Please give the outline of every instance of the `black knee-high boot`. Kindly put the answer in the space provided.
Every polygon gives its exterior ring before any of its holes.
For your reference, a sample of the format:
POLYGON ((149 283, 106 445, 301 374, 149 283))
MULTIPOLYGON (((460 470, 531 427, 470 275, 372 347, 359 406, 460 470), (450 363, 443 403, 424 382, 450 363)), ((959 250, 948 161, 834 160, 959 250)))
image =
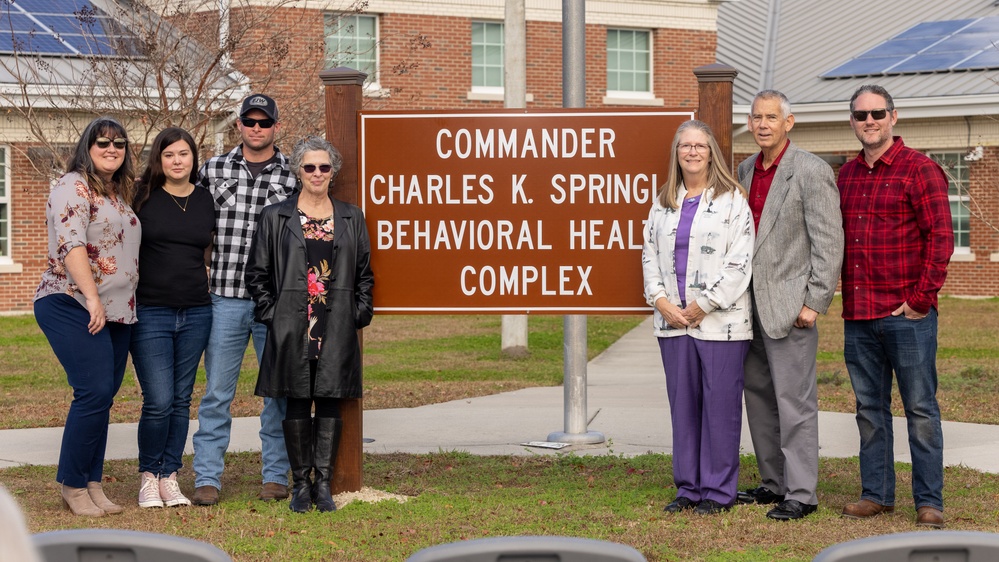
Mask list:
POLYGON ((319 512, 329 512, 337 509, 331 495, 330 486, 330 480, 338 449, 342 425, 342 420, 338 418, 315 418, 314 457, 315 480, 312 486, 312 500, 319 512))
POLYGON ((302 419, 283 420, 283 426, 286 447, 292 471, 293 489, 289 506, 292 511, 303 513, 310 511, 312 506, 311 491, 312 484, 310 477, 314 462, 313 457, 314 452, 313 437, 313 421, 310 417, 302 419))

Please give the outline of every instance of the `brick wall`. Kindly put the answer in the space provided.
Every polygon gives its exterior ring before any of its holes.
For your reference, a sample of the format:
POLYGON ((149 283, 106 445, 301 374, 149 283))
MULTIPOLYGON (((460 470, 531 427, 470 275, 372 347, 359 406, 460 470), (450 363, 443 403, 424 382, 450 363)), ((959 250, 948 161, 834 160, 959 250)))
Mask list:
POLYGON ((35 173, 26 153, 30 146, 21 144, 14 146, 10 152, 11 164, 11 209, 12 213, 11 228, 11 258, 22 267, 22 273, 0 273, 0 311, 31 311, 32 300, 40 279, 41 272, 46 268, 47 234, 45 222, 45 207, 49 190, 48 181, 35 173))
MULTIPOLYGON (((469 100, 468 95, 471 88, 471 19, 411 14, 380 14, 379 19, 380 86, 391 93, 387 98, 368 97, 364 103, 367 109, 402 110, 449 109, 495 109, 504 107, 502 101, 469 100)), ((258 88, 273 94, 282 110, 282 120, 289 134, 299 127, 288 122, 284 110, 304 101, 312 104, 321 95, 320 82, 314 72, 323 66, 323 15, 322 11, 286 9, 248 31, 235 58, 241 70, 253 77, 266 77, 275 52, 284 47, 296 71, 283 73, 280 78, 258 88), (279 31, 290 26, 296 31, 286 38, 279 31), (284 46, 275 45, 275 37, 288 41, 284 46)), ((695 67, 713 63, 716 40, 715 32, 667 29, 653 31, 654 95, 664 100, 665 108, 697 107, 697 82, 691 71, 695 67)), ((561 23, 528 21, 526 27, 528 54, 526 68, 527 93, 534 96, 529 108, 556 108, 562 106, 561 23)), ((606 88, 606 26, 587 25, 586 30, 586 102, 588 107, 602 107, 606 88)), ((244 10, 234 13, 235 21, 255 21, 260 17, 244 10)), ((320 114, 311 117, 321 124, 320 114)))
POLYGON ((999 159, 999 147, 987 147, 982 159, 969 163, 969 189, 971 217, 970 222, 970 248, 975 260, 968 262, 951 262, 948 271, 948 278, 943 291, 949 294, 988 296, 999 296, 999 261, 992 261, 992 254, 999 256, 999 159))

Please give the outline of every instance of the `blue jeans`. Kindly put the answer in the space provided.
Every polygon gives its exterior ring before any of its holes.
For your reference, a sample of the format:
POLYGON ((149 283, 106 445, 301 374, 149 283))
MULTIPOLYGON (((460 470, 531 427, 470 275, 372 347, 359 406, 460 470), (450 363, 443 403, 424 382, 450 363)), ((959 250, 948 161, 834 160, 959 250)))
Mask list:
POLYGON ((52 294, 34 302, 35 317, 67 375, 68 382, 73 389, 73 399, 65 422, 56 480, 69 487, 84 488, 90 482, 101 482, 109 427, 109 414, 115 396, 121 385, 128 358, 128 350, 132 325, 108 321, 104 328, 94 336, 87 329, 90 318, 88 310, 71 296, 63 294, 52 294))
POLYGON ((137 310, 138 321, 133 330, 131 346, 132 361, 143 394, 143 404, 138 426, 138 470, 160 476, 168 476, 182 467, 182 457, 188 434, 191 398, 198 366, 208 341, 212 320, 212 307, 208 305, 186 308, 138 305, 137 310))
POLYGON ((906 417, 910 451, 912 459, 912 491, 916 508, 928 506, 943 510, 943 439, 939 408, 936 398, 937 382, 936 360, 937 340, 937 311, 933 309, 922 320, 911 320, 901 316, 891 316, 874 320, 845 322, 845 360, 856 396, 857 420, 860 436, 860 466, 863 498, 887 506, 895 505, 895 482, 892 419, 890 408, 893 371, 897 380, 906 417))
MULTIPOLYGON (((199 407, 199 428, 193 437, 194 455, 195 487, 212 486, 221 490, 221 478, 224 468, 224 454, 229 445, 232 419, 230 407, 234 398, 242 361, 251 335, 259 364, 266 340, 266 326, 253 320, 254 304, 250 299, 229 298, 211 294, 213 319, 208 344, 205 352, 206 390, 199 407)), ((264 405, 260 416, 261 422, 262 475, 264 483, 271 482, 287 485, 290 467, 285 446, 282 424, 287 406, 285 398, 264 398, 264 405)))

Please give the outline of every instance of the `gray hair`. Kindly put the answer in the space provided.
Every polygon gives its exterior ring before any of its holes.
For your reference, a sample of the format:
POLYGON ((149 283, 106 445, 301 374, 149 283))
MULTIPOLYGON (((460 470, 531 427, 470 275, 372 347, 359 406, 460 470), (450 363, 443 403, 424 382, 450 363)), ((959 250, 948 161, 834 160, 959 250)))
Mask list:
POLYGON ((313 151, 323 151, 327 153, 332 166, 334 175, 341 169, 343 162, 342 157, 338 150, 330 143, 327 140, 317 136, 307 136, 299 141, 295 144, 289 157, 290 163, 293 173, 297 174, 306 153, 313 151))
POLYGON ((771 89, 766 89, 758 92, 754 97, 751 107, 755 104, 757 100, 766 99, 778 99, 783 118, 786 118, 791 115, 791 105, 789 100, 785 94, 777 90, 771 89))
POLYGON ((883 86, 869 84, 867 85, 862 85, 855 91, 850 100, 850 111, 854 111, 854 105, 857 98, 864 93, 869 93, 880 96, 886 101, 886 109, 890 114, 895 108, 892 96, 887 91, 883 86))

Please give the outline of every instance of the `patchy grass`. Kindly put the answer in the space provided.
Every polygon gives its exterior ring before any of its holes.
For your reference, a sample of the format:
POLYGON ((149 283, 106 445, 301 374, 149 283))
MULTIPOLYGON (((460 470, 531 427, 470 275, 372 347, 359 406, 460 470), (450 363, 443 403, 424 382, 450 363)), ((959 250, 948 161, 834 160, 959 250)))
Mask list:
MULTIPOLYGON (((943 297, 939 302, 938 369, 938 399, 943 420, 999 425, 999 402, 994 399, 999 393, 999 338, 995 337, 999 324, 999 299, 966 299, 943 297)), ((817 369, 819 406, 821 410, 851 413, 855 412, 855 399, 843 355, 842 300, 836 296, 826 316, 819 316, 818 324, 820 337, 817 369)), ((893 414, 897 416, 905 415, 896 388, 893 394, 893 414)))
MULTIPOLYGON (((669 455, 647 454, 632 458, 597 456, 480 457, 455 451, 424 455, 364 455, 366 484, 396 494, 411 496, 407 502, 350 503, 334 514, 292 514, 286 502, 266 503, 254 499, 259 485, 260 454, 247 453, 228 455, 221 503, 213 508, 141 509, 137 507, 138 478, 134 461, 107 462, 105 490, 127 508, 124 514, 97 519, 78 518, 61 509, 54 467, 24 467, 0 471, 0 480, 24 506, 32 532, 81 527, 128 529, 167 533, 210 542, 229 552, 239 562, 282 560, 309 561, 400 561, 424 547, 461 540, 512 535, 563 535, 620 542, 638 548, 650 562, 680 560, 702 561, 721 560, 734 561, 809 560, 828 545, 859 538, 915 530, 913 505, 910 498, 911 466, 899 463, 897 512, 868 521, 851 521, 838 517, 843 504, 856 499, 859 479, 857 459, 820 459, 819 511, 800 522, 777 522, 765 519, 766 506, 738 506, 719 516, 667 515, 661 510, 674 496, 669 455)), ((947 529, 996 531, 999 476, 949 466, 945 473, 947 529)), ((753 456, 742 457, 741 486, 751 486, 759 480, 753 456)), ((189 493, 194 483, 190 475, 181 475, 181 487, 189 493)))
MULTIPOLYGON (((505 357, 500 352, 500 316, 457 316, 380 316, 364 331, 365 409, 409 407, 491 394, 533 386, 561 385, 563 374, 562 316, 533 316, 529 318, 529 356, 521 358, 505 357)), ((63 423, 73 395, 64 373, 32 316, 0 317, 0 429, 57 426, 63 423)), ((643 319, 638 316, 590 316, 588 322, 588 354, 592 359, 643 319)), ((262 403, 253 393, 256 381, 257 361, 251 344, 245 355, 232 411, 236 417, 259 415, 262 403)), ((137 422, 141 409, 141 392, 130 366, 111 413, 111 423, 137 422)), ((198 404, 204 393, 205 375, 201 367, 195 383, 192 418, 196 417, 198 404)))
MULTIPOLYGON (((529 387, 562 384, 562 316, 530 316, 529 358, 513 358, 500 355, 500 316, 380 316, 364 331, 365 409, 412 407, 529 387)), ((944 420, 999 424, 999 368, 999 340, 995 336, 999 299, 940 299, 939 372, 939 400, 944 420)), ((56 426, 62 424, 72 396, 63 372, 32 316, 0 317, 0 428, 56 426)), ((819 317, 818 390, 820 410, 854 412, 855 399, 843 358, 843 324, 841 318, 841 299, 836 297, 827 315, 819 317)), ((590 316, 588 322, 588 351, 591 359, 642 320, 635 316, 590 316)), ((234 416, 258 416, 262 402, 254 394, 256 359, 251 347, 245 356, 233 408, 234 416)), ((136 422, 141 406, 141 394, 130 368, 112 411, 112 422, 136 422)), ((204 390, 204 371, 198 371, 191 417, 196 416, 198 402, 204 390)), ((894 413, 901 416, 901 405, 896 393, 894 413)))

